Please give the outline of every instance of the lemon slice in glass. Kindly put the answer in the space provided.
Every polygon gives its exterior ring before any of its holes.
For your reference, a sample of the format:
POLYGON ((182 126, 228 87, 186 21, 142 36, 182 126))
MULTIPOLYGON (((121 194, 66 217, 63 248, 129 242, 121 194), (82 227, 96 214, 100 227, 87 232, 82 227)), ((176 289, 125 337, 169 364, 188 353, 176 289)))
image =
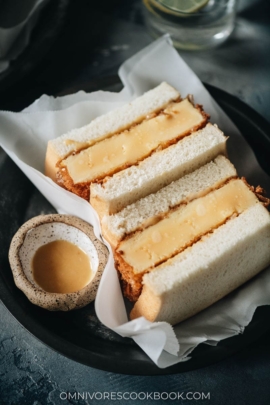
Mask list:
POLYGON ((210 0, 158 0, 159 4, 166 7, 172 10, 182 13, 192 13, 197 11, 206 6, 209 1, 210 0))

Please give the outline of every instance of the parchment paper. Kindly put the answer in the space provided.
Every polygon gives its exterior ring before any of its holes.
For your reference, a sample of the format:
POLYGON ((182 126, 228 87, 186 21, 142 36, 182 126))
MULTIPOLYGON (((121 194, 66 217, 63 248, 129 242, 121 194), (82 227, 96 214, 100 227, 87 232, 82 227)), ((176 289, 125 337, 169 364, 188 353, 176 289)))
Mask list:
MULTIPOLYGON (((92 119, 111 110, 140 95, 164 81, 178 89, 183 97, 190 93, 194 95, 196 103, 203 104, 205 111, 211 115, 211 122, 216 123, 229 137, 229 157, 235 165, 240 175, 245 175, 250 182, 259 178, 262 186, 269 189, 270 182, 268 177, 259 166, 252 151, 237 129, 211 97, 198 78, 188 67, 173 47, 168 36, 164 36, 129 59, 120 67, 119 75, 125 87, 120 93, 96 92, 88 95, 82 91, 76 94, 55 99, 44 95, 21 113, 0 112, 0 141, 3 148, 55 208, 59 212, 78 216, 92 224, 96 235, 101 239, 99 221, 96 213, 88 203, 77 196, 61 188, 43 174, 45 155, 48 140, 58 136, 73 128, 85 125, 92 119)), ((164 368, 182 361, 187 361, 193 349, 200 343, 216 344, 221 340, 242 332, 251 319, 257 306, 270 304, 270 269, 266 270, 244 286, 197 315, 173 328, 165 322, 151 323, 142 318, 129 322, 111 253, 100 283, 95 303, 96 312, 101 322, 121 335, 131 337, 159 367, 164 368)))

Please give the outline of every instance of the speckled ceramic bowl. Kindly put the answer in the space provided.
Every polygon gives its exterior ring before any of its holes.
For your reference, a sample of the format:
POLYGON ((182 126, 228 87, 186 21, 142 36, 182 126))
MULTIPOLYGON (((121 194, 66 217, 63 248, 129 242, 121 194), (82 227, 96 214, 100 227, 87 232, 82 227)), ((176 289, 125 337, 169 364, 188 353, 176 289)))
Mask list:
POLYGON ((10 246, 9 255, 9 259, 15 283, 19 289, 21 289, 32 303, 41 307, 54 311, 59 310, 66 311, 83 307, 95 299, 96 294, 100 279, 108 259, 108 249, 95 237, 92 226, 84 221, 74 216, 55 214, 36 216, 25 223, 17 232, 13 238, 10 246), (85 251, 89 257, 93 273, 92 279, 85 287, 78 291, 71 293, 51 293, 44 290, 36 283, 33 276, 31 263, 34 255, 38 248, 56 240, 66 240, 76 245, 85 251))

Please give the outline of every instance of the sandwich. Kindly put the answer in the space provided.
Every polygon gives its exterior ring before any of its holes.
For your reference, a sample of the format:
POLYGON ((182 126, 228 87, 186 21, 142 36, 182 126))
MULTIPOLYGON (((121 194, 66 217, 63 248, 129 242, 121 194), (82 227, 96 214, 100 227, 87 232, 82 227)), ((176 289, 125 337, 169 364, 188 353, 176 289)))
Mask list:
POLYGON ((270 264, 270 215, 261 200, 266 204, 270 201, 261 196, 262 189, 253 189, 245 180, 239 178, 234 167, 227 157, 226 146, 227 138, 217 126, 209 122, 209 117, 200 105, 195 105, 191 96, 182 99, 179 93, 165 82, 142 96, 116 110, 97 118, 83 128, 76 129, 48 143, 46 158, 46 174, 63 187, 89 201, 99 215, 103 237, 110 243, 124 295, 135 304, 130 315, 131 319, 143 316, 151 321, 167 321, 173 325, 201 311, 247 281, 270 264))
MULTIPOLYGON (((181 202, 158 217, 154 223, 131 233, 120 242, 115 249, 115 262, 122 279, 124 293, 131 301, 136 302, 131 314, 132 319, 142 315, 152 321, 166 320, 172 324, 179 322, 205 308, 245 282, 267 266, 270 262, 270 220, 268 212, 244 180, 233 177, 228 161, 228 172, 220 173, 220 180, 205 178, 204 189, 190 195, 191 200, 181 202), (247 221, 255 222, 245 229, 247 221), (188 302, 194 306, 189 307, 188 302), (225 233, 227 242, 224 238, 225 233)), ((194 176, 208 170, 204 167, 194 172, 194 176)), ((186 181, 190 175, 180 180, 186 181)), ((226 158, 219 157, 216 161, 226 158)))
POLYGON ((196 242, 171 258, 158 266, 152 271, 146 274, 143 279, 143 289, 130 314, 131 320, 143 316, 151 321, 166 321, 173 325, 178 323, 196 314, 214 303, 256 275, 270 264, 270 224, 269 211, 259 202, 252 205, 239 214, 209 232, 196 242))
POLYGON ((181 100, 180 93, 167 84, 162 84, 126 105, 97 118, 84 127, 74 130, 48 142, 45 164, 45 173, 61 186, 89 201, 91 183, 102 182, 105 178, 142 161, 156 152, 165 149, 196 130, 204 126, 208 118, 200 106, 195 106, 190 97, 181 100))

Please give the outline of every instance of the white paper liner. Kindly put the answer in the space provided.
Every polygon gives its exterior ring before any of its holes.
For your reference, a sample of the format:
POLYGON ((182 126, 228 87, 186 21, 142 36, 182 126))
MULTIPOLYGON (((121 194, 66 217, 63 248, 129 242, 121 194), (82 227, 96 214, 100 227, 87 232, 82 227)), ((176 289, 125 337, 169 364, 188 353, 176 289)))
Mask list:
MULTIPOLYGON (((198 78, 185 63, 173 47, 169 36, 164 36, 125 62, 119 70, 119 75, 124 85, 124 89, 120 93, 98 92, 87 94, 82 91, 76 94, 55 99, 44 95, 21 113, 0 112, 0 140, 2 146, 8 154, 55 208, 59 213, 66 213, 80 217, 93 225, 96 236, 100 238, 100 224, 96 213, 86 201, 56 185, 53 181, 42 174, 44 165, 46 148, 48 140, 58 136, 73 128, 85 125, 92 119, 111 110, 140 95, 164 81, 178 89, 183 97, 193 93, 196 103, 203 104, 205 111, 211 115, 211 122, 216 123, 229 137, 229 157, 235 165, 240 175, 244 175, 251 183, 258 179, 259 183, 269 191, 269 178, 259 166, 252 151, 233 123, 229 119, 212 98, 198 78)), ((188 360, 190 353, 200 343, 216 344, 221 340, 240 333, 250 321, 257 306, 270 304, 270 269, 265 271, 241 288, 197 315, 173 328, 165 322, 151 323, 142 318, 129 322, 126 312, 117 274, 114 268, 113 258, 111 253, 104 271, 97 294, 95 305, 97 315, 102 323, 121 335, 131 337, 161 369, 179 362, 188 360)))

